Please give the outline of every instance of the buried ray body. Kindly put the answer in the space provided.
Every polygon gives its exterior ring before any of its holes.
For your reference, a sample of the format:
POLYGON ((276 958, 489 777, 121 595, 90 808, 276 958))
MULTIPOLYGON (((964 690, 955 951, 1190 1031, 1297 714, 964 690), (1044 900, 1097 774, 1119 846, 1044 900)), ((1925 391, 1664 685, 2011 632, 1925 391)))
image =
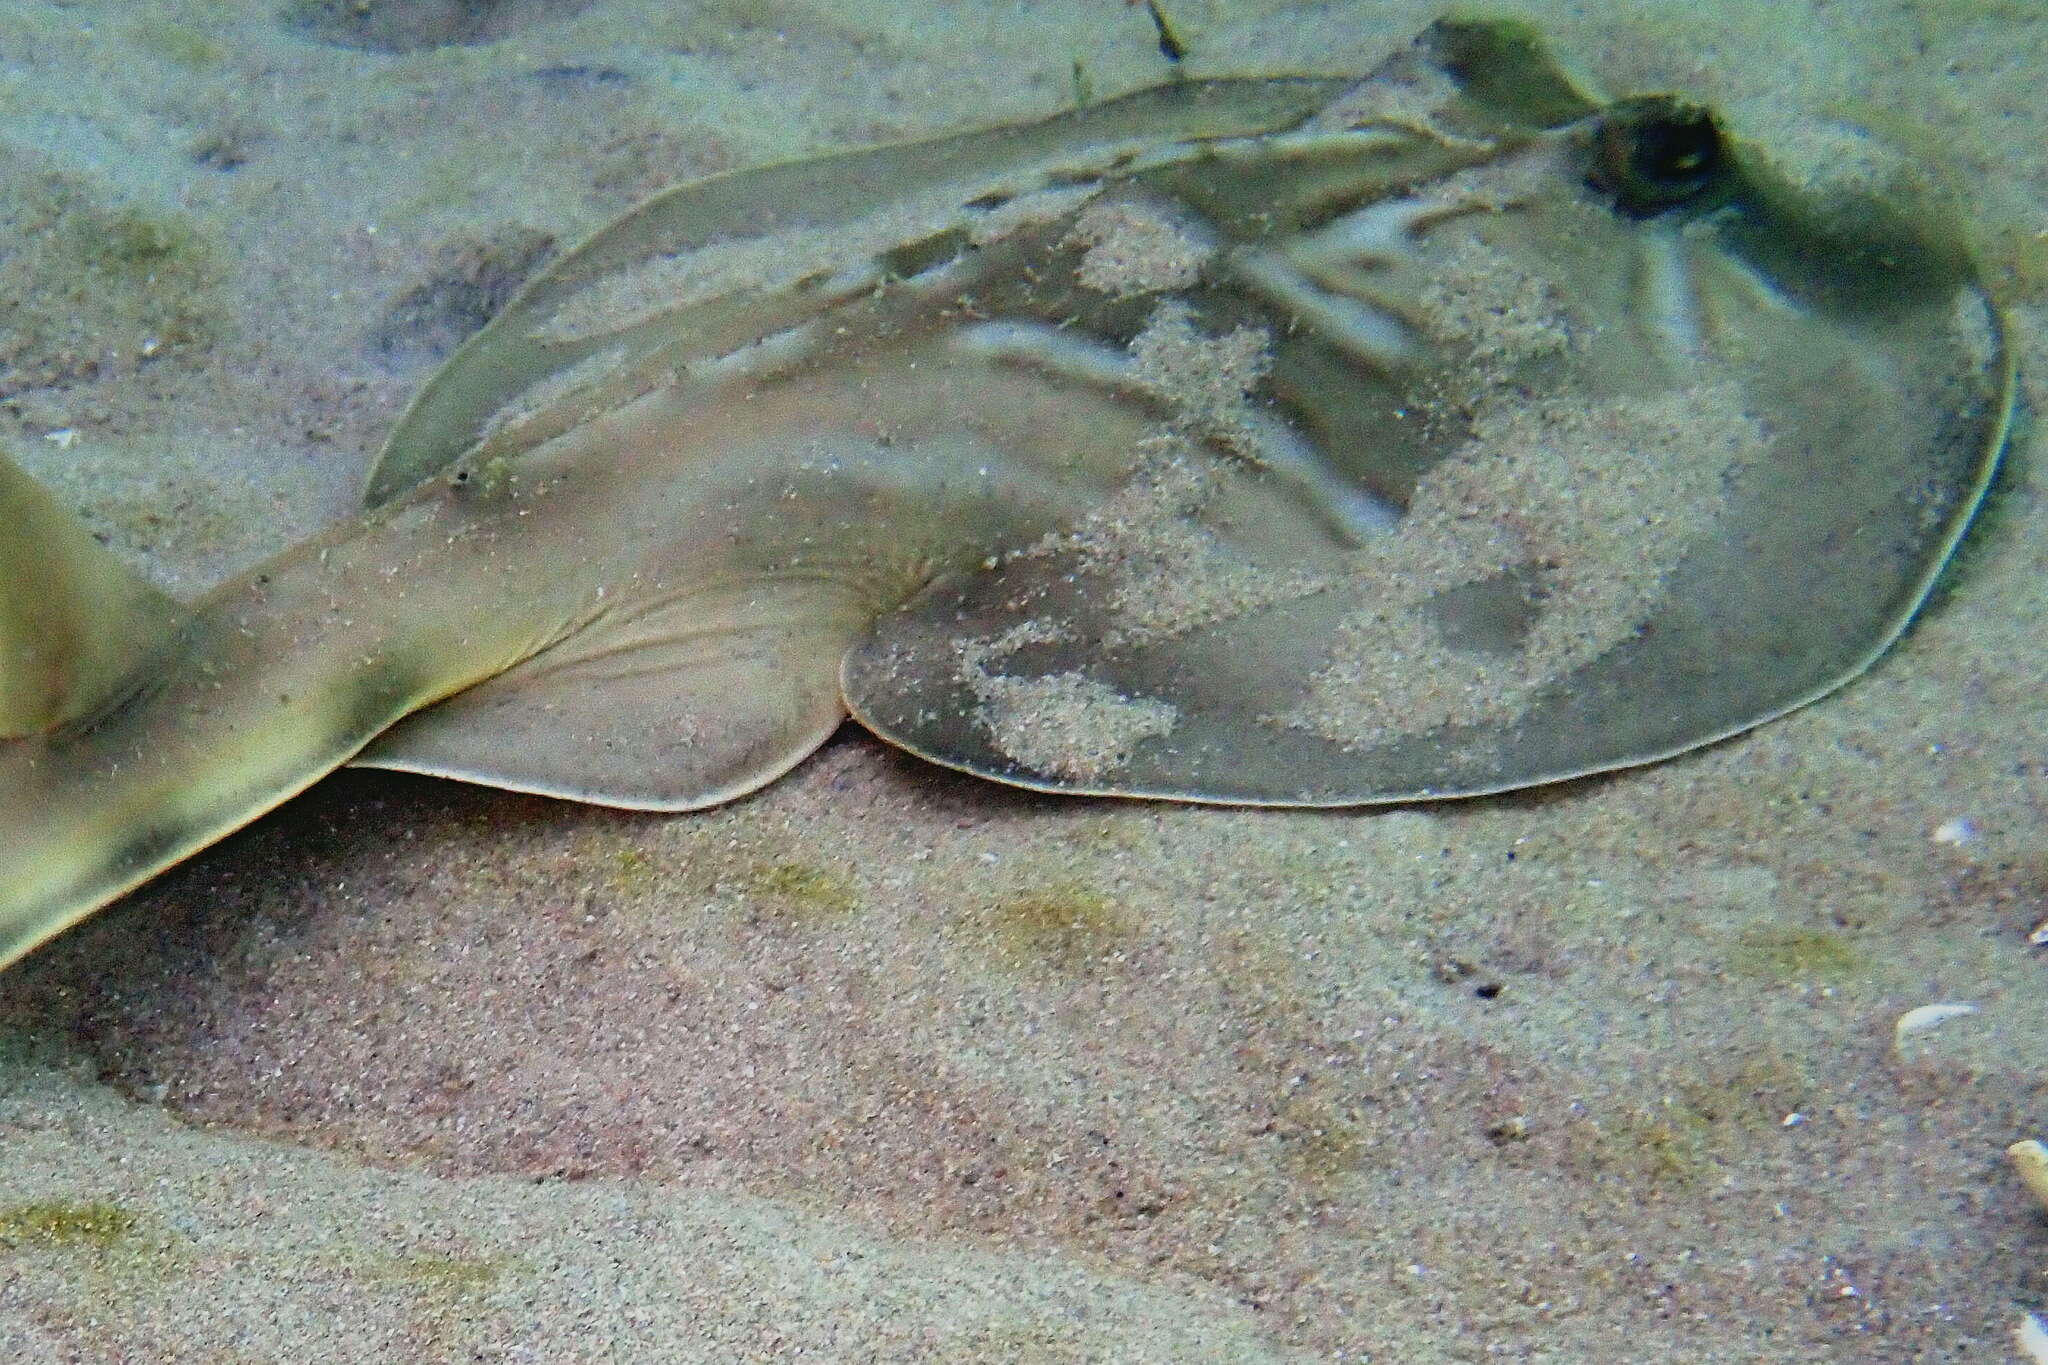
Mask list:
POLYGON ((1373 78, 1186 81, 1031 125, 713 177, 654 198, 552 266, 427 384, 372 471, 365 514, 181 607, 140 585, 19 470, 0 467, 0 966, 346 762, 400 769, 627 807, 686 810, 743 795, 797 764, 846 716, 933 761, 1040 789, 1239 803, 1338 805, 1478 794, 1657 759, 1784 713, 1860 672, 1901 630, 1964 529, 1995 466, 2013 390, 1999 319, 1966 259, 1922 216, 1870 195, 1798 189, 1682 100, 1587 97, 1516 31, 1446 23, 1373 78))

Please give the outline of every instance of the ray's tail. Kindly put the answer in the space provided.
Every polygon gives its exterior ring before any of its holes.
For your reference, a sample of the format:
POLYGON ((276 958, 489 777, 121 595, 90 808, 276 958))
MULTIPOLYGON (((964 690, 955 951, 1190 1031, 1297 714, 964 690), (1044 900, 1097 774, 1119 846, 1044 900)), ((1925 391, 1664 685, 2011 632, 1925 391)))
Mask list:
POLYGON ((366 531, 354 525, 306 544, 185 607, 143 582, 15 463, 0 453, 0 968, 163 869, 269 810, 339 766, 400 717, 498 668, 529 639, 515 619, 464 651, 424 649, 409 614, 367 583, 404 514, 366 531))

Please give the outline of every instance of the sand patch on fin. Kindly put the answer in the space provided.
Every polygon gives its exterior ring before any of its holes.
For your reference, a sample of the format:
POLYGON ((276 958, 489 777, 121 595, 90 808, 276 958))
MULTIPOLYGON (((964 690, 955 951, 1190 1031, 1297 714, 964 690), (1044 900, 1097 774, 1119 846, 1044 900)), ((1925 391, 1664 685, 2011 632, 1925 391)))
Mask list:
POLYGON ((1119 298, 1188 287, 1196 283, 1216 251, 1214 242, 1171 206, 1141 197, 1126 195, 1092 204, 1080 213, 1066 241, 1086 248, 1076 269, 1076 278, 1085 286, 1119 298))
POLYGON ((1328 578, 1302 569, 1282 569, 1258 563, 1222 540, 1201 515, 1242 473, 1236 465, 1175 432, 1161 429, 1141 443, 1141 464, 1129 482, 1078 522, 1072 531, 1052 536, 1017 558, 1061 555, 1087 586, 1088 597, 1105 607, 1100 647, 1115 650, 1156 643, 1278 603, 1326 590, 1328 578))
POLYGON ((1089 782, 1105 778, 1126 764, 1138 743, 1170 733, 1178 720, 1178 708, 1154 699, 1129 697, 1076 671, 1029 678, 982 675, 972 681, 978 704, 977 718, 1003 752, 1030 770, 1072 781, 1089 782))
POLYGON ((1222 335, 1210 336, 1196 329, 1193 309, 1176 299, 1160 305, 1130 347, 1134 381, 1172 404, 1179 423, 1239 448, 1249 443, 1238 432, 1247 420, 1247 396, 1271 370, 1270 334, 1262 327, 1240 326, 1222 335))
POLYGON ((1470 237, 1449 251, 1442 262, 1434 265, 1418 299, 1425 329, 1438 344, 1463 350, 1478 375, 1498 381, 1506 368, 1540 358, 1560 357, 1579 346, 1578 326, 1557 282, 1519 266, 1511 256, 1470 237))
MULTIPOLYGON (((1668 575, 1713 527, 1744 464, 1767 446, 1767 434, 1729 386, 1652 395, 1524 406, 1497 400, 1480 412, 1469 443, 1425 476, 1398 531, 1355 554, 1356 581, 1373 585, 1370 598, 1344 619, 1300 704, 1272 718, 1359 751, 1450 726, 1511 724, 1542 690, 1635 636, 1663 603, 1668 575), (1507 584, 1520 599, 1481 647, 1460 643, 1475 634, 1460 608, 1486 597, 1487 584, 1507 584)), ((1498 618, 1505 593, 1496 592, 1484 604, 1498 618)))
POLYGON ((993 638, 963 641, 953 646, 960 675, 974 698, 974 721, 1001 754, 1020 766, 1043 775, 1080 783, 1103 780, 1125 765, 1140 742, 1170 733, 1179 721, 1178 707, 1157 699, 1129 696, 1076 670, 1011 677, 994 667, 1028 649, 1071 643, 1061 629, 1041 621, 1021 623, 993 638))

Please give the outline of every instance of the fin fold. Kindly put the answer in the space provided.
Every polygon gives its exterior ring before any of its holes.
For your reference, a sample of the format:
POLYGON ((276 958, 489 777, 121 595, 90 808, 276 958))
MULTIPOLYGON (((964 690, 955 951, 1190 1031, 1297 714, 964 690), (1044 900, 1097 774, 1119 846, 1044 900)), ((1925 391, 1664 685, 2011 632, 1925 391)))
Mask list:
POLYGON ((397 724, 356 757, 354 765, 440 776, 518 791, 631 809, 688 810, 714 805, 762 787, 803 760, 827 738, 846 715, 837 680, 841 656, 866 627, 868 615, 842 585, 806 577, 696 586, 626 612, 607 614, 534 658, 397 724))
POLYGON ((87 715, 113 692, 124 676, 168 635, 184 611, 174 600, 143 581, 91 536, 83 524, 5 454, 0 452, 0 739, 34 735, 87 715))

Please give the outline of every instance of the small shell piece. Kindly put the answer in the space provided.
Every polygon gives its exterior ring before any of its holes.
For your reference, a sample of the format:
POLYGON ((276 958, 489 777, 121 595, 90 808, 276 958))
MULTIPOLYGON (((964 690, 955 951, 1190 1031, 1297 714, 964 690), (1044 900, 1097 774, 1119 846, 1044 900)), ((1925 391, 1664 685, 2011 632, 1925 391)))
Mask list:
POLYGON ((1943 1002, 1920 1006, 1902 1013, 1895 1022, 1894 1035, 1894 1051, 1901 1051, 1909 1038, 1936 1028, 1954 1018, 1979 1013, 1976 1004, 1965 1002, 1943 1002))
POLYGON ((1974 821, 1967 817, 1958 816, 1944 821, 1931 832, 1930 837, 1934 842, 1959 847, 1969 843, 1976 838, 1978 832, 1974 821))
MULTIPOLYGON (((2015 1143, 2006 1149, 2008 1157, 2023 1183, 2042 1205, 2048 1211, 2048 1147, 2038 1140, 2027 1139, 2015 1143)), ((2041 1359, 2048 1362, 2048 1355, 2042 1355, 2041 1359)), ((2048 1336, 2043 1337, 2044 1344, 2048 1344, 2048 1336)))
POLYGON ((2022 1355, 2036 1365, 2048 1365, 2048 1326, 2037 1314, 2027 1313, 2013 1331, 2014 1340, 2022 1355))

